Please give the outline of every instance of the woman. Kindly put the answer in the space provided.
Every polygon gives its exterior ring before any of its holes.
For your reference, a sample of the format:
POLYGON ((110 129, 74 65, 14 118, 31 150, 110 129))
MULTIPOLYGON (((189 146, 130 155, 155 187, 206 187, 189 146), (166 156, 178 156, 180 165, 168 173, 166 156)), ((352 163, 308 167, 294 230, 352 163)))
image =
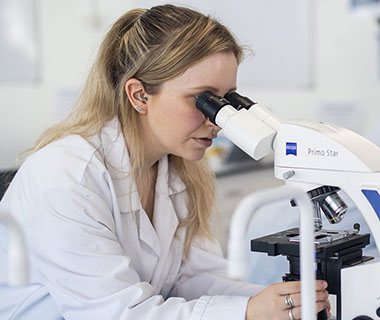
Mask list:
MULTIPOLYGON (((75 111, 67 120, 45 132, 36 143, 33 154, 25 161, 1 202, 1 210, 12 213, 24 228, 30 249, 31 269, 31 284, 23 288, 1 288, 0 318, 21 319, 292 319, 300 319, 300 282, 274 284, 265 289, 255 285, 229 280, 225 274, 226 263, 211 235, 209 221, 214 202, 213 180, 202 158, 220 129, 208 121, 195 107, 195 96, 208 89, 221 96, 236 89, 237 66, 241 59, 242 51, 226 28, 214 20, 190 9, 166 5, 129 11, 116 22, 106 36, 75 111)), ((317 281, 317 311, 329 307, 325 282, 317 281)), ((6 259, 4 247, 0 252, 2 261, 6 259)), ((2 262, 0 269, 2 278, 6 271, 2 262)), ((5 246, 3 234, 0 245, 5 246)))

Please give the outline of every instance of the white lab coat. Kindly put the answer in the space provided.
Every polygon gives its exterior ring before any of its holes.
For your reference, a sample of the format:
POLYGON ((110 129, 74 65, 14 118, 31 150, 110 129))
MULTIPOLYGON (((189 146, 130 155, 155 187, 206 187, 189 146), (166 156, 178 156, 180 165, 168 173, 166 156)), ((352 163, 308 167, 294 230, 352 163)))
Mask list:
POLYGON ((22 226, 28 241, 31 267, 31 285, 18 288, 5 287, 7 236, 2 230, 0 238, 0 319, 134 319, 162 319, 181 320, 235 319, 244 320, 248 297, 256 294, 263 288, 256 285, 233 281, 225 277, 226 263, 217 244, 207 241, 194 240, 188 262, 183 259, 184 238, 186 230, 178 227, 178 221, 187 215, 185 185, 168 163, 167 157, 161 158, 158 168, 153 226, 141 205, 135 183, 129 174, 130 166, 129 157, 118 121, 114 119, 103 128, 100 133, 86 140, 77 135, 72 135, 52 143, 29 157, 20 169, 0 204, 1 211, 10 212, 22 226))

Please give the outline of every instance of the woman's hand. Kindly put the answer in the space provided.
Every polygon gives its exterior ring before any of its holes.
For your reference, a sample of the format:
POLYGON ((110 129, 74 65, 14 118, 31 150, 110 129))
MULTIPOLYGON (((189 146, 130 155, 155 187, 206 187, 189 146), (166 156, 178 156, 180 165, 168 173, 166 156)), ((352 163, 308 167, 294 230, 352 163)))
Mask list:
MULTIPOLYGON (((267 287, 261 292, 255 296, 251 297, 248 303, 246 314, 246 320, 259 320, 263 319, 280 320, 291 320, 292 318, 296 320, 301 319, 301 286, 299 281, 289 281, 291 282, 276 283, 267 287)), ((320 280, 316 280, 316 309, 317 313, 325 309, 330 313, 330 304, 328 299, 327 282, 320 280)))

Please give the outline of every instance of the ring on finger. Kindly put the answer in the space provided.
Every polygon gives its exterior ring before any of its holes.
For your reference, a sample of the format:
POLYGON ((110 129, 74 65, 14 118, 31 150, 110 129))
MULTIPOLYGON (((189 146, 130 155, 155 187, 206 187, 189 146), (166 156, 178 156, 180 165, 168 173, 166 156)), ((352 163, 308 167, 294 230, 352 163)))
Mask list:
POLYGON ((293 301, 290 295, 289 294, 285 296, 285 302, 288 307, 290 307, 290 309, 294 307, 293 301))
POLYGON ((290 320, 295 320, 294 316, 293 318, 293 313, 292 312, 293 308, 290 308, 288 313, 289 319, 290 320))

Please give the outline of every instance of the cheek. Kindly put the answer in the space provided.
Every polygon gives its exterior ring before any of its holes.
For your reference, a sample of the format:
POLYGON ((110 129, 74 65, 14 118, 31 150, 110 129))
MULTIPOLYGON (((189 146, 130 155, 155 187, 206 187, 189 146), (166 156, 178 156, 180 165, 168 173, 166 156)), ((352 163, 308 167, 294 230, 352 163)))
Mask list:
POLYGON ((193 131, 199 128, 204 123, 205 119, 203 115, 200 111, 196 110, 192 110, 191 112, 184 113, 182 116, 182 120, 181 122, 184 128, 186 128, 193 131))
POLYGON ((200 127, 201 127, 205 120, 203 114, 193 106, 187 105, 186 104, 180 105, 173 103, 171 104, 166 104, 167 108, 160 108, 159 111, 153 117, 155 120, 153 125, 164 135, 170 135, 171 139, 177 140, 178 139, 182 140, 187 138, 200 127))
POLYGON ((202 124, 197 118, 192 118, 186 117, 183 122, 178 122, 173 128, 175 127, 176 132, 173 132, 173 136, 177 136, 176 140, 179 141, 179 140, 183 142, 188 140, 189 138, 193 138, 197 136, 196 132, 198 131, 202 124))

